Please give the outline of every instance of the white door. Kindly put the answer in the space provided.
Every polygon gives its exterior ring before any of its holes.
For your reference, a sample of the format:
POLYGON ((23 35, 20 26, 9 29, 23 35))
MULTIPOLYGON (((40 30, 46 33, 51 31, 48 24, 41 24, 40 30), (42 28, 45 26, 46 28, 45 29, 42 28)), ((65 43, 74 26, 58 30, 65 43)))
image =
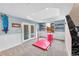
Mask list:
POLYGON ((36 38, 36 35, 35 26, 36 25, 32 24, 30 26, 30 39, 32 39, 36 38))
POLYGON ((29 24, 23 23, 22 26, 22 41, 24 42, 30 39, 30 33, 29 28, 30 30, 29 24))

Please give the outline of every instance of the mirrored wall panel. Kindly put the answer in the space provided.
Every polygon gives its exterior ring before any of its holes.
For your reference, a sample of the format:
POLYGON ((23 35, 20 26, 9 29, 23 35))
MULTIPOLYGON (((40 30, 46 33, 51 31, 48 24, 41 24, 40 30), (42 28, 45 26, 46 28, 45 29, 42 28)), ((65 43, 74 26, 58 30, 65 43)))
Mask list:
POLYGON ((46 23, 39 23, 39 31, 45 31, 46 29, 46 23))
POLYGON ((65 30, 65 20, 61 20, 59 21, 55 21, 55 31, 62 32, 66 31, 65 30))

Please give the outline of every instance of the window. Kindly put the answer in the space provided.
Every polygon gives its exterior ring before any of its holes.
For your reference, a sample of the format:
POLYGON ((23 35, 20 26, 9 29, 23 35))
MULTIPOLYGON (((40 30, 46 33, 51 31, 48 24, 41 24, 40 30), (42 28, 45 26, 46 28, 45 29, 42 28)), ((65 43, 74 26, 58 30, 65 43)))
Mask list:
POLYGON ((61 20, 59 21, 55 21, 55 31, 63 31, 61 32, 65 31, 65 20, 61 20))

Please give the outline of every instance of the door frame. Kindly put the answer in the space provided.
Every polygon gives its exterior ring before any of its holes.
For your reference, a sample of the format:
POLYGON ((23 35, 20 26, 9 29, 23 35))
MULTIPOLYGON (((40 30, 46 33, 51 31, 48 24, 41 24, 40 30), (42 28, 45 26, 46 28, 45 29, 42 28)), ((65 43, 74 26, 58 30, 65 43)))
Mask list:
POLYGON ((30 39, 35 39, 36 37, 36 28, 35 24, 30 24, 30 39), (31 25, 35 26, 34 27, 34 31, 35 37, 33 38, 31 38, 31 25))
POLYGON ((25 42, 29 40, 37 38, 36 37, 36 28, 35 24, 23 23, 22 24, 22 42, 25 42), (24 25, 28 25, 29 35, 28 34, 28 39, 24 40, 24 25), (33 25, 34 26, 35 38, 31 38, 31 25, 33 25))
POLYGON ((29 23, 22 23, 22 42, 26 42, 26 41, 30 40, 30 33, 29 31, 28 39, 24 40, 24 25, 28 25, 28 31, 30 27, 29 28, 29 23))

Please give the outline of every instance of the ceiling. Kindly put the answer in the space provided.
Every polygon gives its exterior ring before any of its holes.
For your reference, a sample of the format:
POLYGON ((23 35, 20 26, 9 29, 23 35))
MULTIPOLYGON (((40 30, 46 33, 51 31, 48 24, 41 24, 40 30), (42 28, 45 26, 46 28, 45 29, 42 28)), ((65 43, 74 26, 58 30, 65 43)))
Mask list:
POLYGON ((79 3, 75 3, 72 9, 73 10, 71 10, 69 15, 70 15, 73 21, 76 26, 79 26, 79 3))
POLYGON ((31 20, 38 21, 43 21, 43 20, 48 21, 48 18, 52 18, 50 17, 55 18, 58 16, 63 15, 64 16, 68 14, 72 8, 73 7, 73 3, 0 3, 0 12, 5 13, 10 15, 19 17, 27 19, 25 18, 27 18, 31 20), (45 20, 45 19, 46 19, 47 20, 45 20))

